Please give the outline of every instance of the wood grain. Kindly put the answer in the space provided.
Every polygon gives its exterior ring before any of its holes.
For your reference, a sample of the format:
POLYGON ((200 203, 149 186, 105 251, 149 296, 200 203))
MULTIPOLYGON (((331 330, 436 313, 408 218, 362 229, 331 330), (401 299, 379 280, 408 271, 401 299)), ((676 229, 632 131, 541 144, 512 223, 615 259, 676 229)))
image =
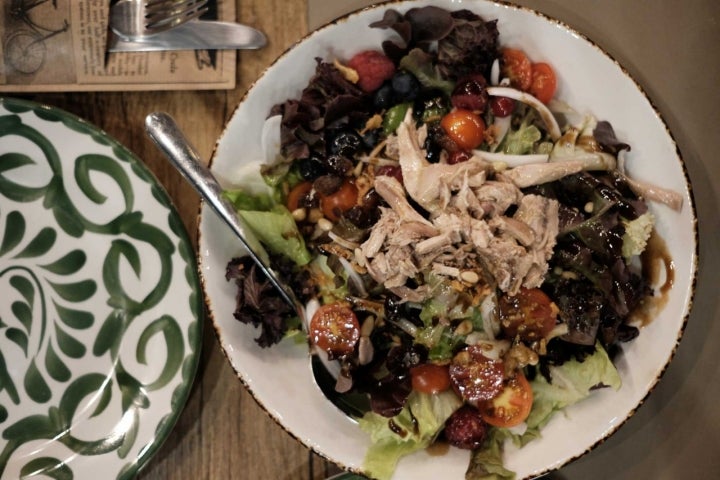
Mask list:
MULTIPOLYGON (((236 377, 220 349, 212 326, 206 320, 201 360, 197 377, 186 406, 168 438, 138 476, 142 479, 172 480, 231 479, 322 479, 340 470, 310 452, 281 428, 262 410, 236 377)), ((194 246, 197 240, 196 229, 199 197, 162 156, 144 133, 144 116, 154 111, 166 111, 174 117, 204 159, 209 158, 225 123, 246 91, 272 61, 307 32, 307 0, 237 0, 238 21, 257 27, 268 35, 269 44, 261 50, 238 52, 237 89, 229 91, 125 92, 31 94, 21 97, 65 109, 97 125, 130 149, 149 167, 169 193, 183 219, 194 246)))

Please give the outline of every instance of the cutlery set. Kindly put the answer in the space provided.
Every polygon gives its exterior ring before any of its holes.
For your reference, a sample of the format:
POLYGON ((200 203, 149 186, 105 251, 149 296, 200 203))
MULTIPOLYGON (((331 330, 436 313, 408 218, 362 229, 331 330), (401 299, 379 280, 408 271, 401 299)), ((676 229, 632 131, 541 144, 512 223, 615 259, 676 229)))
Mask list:
POLYGON ((236 23, 199 19, 208 9, 206 0, 119 0, 110 6, 107 52, 128 52, 211 49, 257 49, 266 45, 266 38, 263 33, 251 27, 236 23))

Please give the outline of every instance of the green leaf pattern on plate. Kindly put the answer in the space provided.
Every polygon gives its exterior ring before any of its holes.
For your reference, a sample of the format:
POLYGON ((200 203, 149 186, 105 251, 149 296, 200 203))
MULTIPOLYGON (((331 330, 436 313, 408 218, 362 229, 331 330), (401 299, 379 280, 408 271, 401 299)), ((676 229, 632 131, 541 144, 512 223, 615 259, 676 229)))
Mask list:
POLYGON ((64 457, 51 449, 47 455, 18 456, 16 470, 22 478, 40 475, 57 479, 77 479, 72 456, 115 455, 116 478, 131 478, 139 468, 170 428, 189 391, 197 363, 201 311, 194 257, 180 220, 152 176, 126 149, 75 117, 26 102, 0 98, 0 150, 0 288, 7 292, 0 313, 0 477, 13 457, 25 445, 43 440, 59 443, 71 452, 64 457), (65 124, 69 136, 89 136, 99 147, 90 152, 77 152, 70 163, 36 124, 38 119, 65 124), (187 302, 168 313, 167 296, 173 282, 187 283, 187 302), (161 417, 148 420, 143 413, 153 406, 154 392, 165 391, 166 409, 161 417), (82 424, 117 417, 113 430, 89 429, 82 424), (45 210, 49 212, 36 219, 32 213, 45 210), (147 203, 164 216, 155 216, 147 203), (15 151, 12 141, 25 146, 15 151), (178 313, 191 318, 178 321, 178 313), (137 198, 147 204, 135 207, 137 198), (171 406, 176 415, 166 415, 171 406))

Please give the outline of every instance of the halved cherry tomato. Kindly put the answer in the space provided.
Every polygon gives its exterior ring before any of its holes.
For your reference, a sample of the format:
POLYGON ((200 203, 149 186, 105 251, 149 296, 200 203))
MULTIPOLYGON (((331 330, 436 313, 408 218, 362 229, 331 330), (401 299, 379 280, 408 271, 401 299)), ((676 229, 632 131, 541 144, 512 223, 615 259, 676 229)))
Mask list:
POLYGON ((360 329, 357 317, 353 311, 346 305, 339 303, 322 305, 312 317, 309 330, 312 343, 332 356, 339 356, 352 353, 360 337, 360 329))
POLYGON ((338 220, 343 212, 348 210, 357 204, 358 196, 358 189, 354 183, 346 179, 337 191, 329 195, 320 195, 320 207, 325 217, 334 222, 338 220))
POLYGON ((298 209, 302 204, 303 198, 307 196, 311 191, 313 186, 312 182, 308 181, 303 182, 299 183, 292 188, 289 193, 286 200, 286 205, 289 211, 292 212, 298 209))
POLYGON ((543 103, 547 104, 553 97, 557 88, 557 80, 555 72, 549 64, 545 63, 534 63, 532 66, 532 81, 528 91, 530 93, 543 103))
POLYGON ((514 296, 503 296, 498 299, 498 306, 500 325, 506 337, 511 338, 518 336, 523 340, 531 342, 543 338, 548 335, 555 326, 558 312, 558 308, 544 292, 538 288, 529 289, 523 288, 514 296))
POLYGON ((413 390, 423 393, 434 394, 442 392, 450 388, 451 382, 448 367, 430 363, 426 363, 410 368, 411 382, 413 390))
POLYGON ((484 136, 485 124, 481 117, 471 111, 463 109, 455 109, 444 116, 441 120, 441 126, 450 139, 454 141, 461 150, 471 150, 478 147, 484 141, 484 136))
POLYGON ((502 56, 501 71, 503 76, 509 78, 511 85, 516 88, 525 91, 529 89, 532 82, 532 65, 528 57, 522 50, 509 48, 502 49, 502 56))
POLYGON ((477 406, 484 421, 489 424, 498 427, 507 428, 516 426, 526 420, 530 412, 533 401, 533 393, 530 385, 522 372, 518 371, 515 376, 507 380, 501 393, 492 399, 487 401, 482 402, 477 406))
POLYGON ((467 402, 474 405, 479 402, 492 399, 502 391, 503 387, 504 367, 502 361, 489 359, 484 355, 481 347, 474 345, 467 347, 455 356, 449 370, 452 385, 456 392, 467 402))

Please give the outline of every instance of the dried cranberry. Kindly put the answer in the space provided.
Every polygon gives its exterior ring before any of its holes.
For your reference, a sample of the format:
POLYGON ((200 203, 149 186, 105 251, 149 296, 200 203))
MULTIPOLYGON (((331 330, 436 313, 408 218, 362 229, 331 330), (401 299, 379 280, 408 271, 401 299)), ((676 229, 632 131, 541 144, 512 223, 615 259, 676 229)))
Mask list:
POLYGON ((453 152, 448 156, 447 163, 452 165, 453 164, 464 162, 468 160, 472 157, 472 154, 464 150, 458 150, 453 152))
POLYGON ((514 111, 515 107, 515 101, 507 97, 493 97, 490 101, 490 107, 494 116, 499 117, 505 117, 509 115, 514 111))
POLYGON ((450 416, 446 423, 444 433, 448 443, 459 448, 472 450, 482 446, 486 438, 488 428, 477 409, 469 405, 464 405, 450 416))
POLYGON ((403 182, 402 170, 401 170, 400 166, 385 165, 377 168, 376 171, 376 175, 380 176, 384 175, 385 176, 389 176, 393 177, 397 180, 402 184, 403 182))
POLYGON ((465 109, 478 112, 484 112, 488 102, 487 83, 484 77, 479 74, 473 74, 459 80, 456 85, 451 95, 451 102, 454 107, 461 109, 465 109))

